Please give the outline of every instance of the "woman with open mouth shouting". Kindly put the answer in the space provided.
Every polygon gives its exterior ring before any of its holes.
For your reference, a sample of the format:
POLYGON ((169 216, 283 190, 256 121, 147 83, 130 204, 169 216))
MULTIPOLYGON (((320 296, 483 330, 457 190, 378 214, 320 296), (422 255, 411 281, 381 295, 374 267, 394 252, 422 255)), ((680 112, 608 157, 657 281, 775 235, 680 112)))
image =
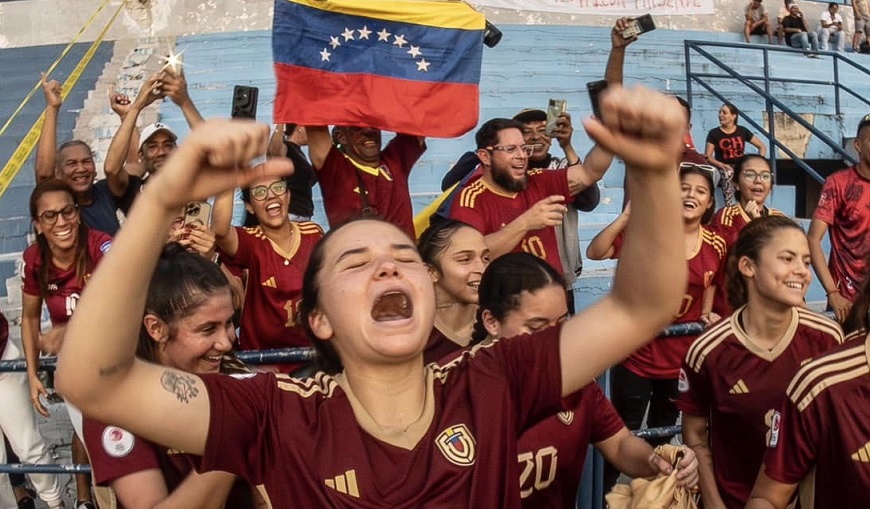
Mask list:
MULTIPOLYGON (((258 225, 250 228, 231 226, 233 199, 233 191, 224 192, 215 199, 213 215, 218 252, 228 266, 247 271, 247 281, 239 328, 239 350, 261 350, 265 349, 308 346, 309 342, 298 317, 302 286, 302 276, 314 247, 323 235, 322 229, 315 222, 293 222, 288 217, 291 197, 284 178, 259 178, 242 190, 242 198, 248 213, 256 218, 258 225)), ((275 367, 287 373, 295 368, 297 364, 287 364, 275 367)))
POLYGON ((159 256, 159 244, 173 213, 181 204, 289 172, 290 164, 274 158, 252 169, 249 162, 266 148, 269 127, 248 122, 214 121, 197 126, 149 185, 79 305, 83 319, 73 320, 59 361, 57 383, 88 416, 116 424, 150 440, 202 457, 200 471, 225 470, 251 481, 268 503, 313 507, 465 507, 470 503, 490 508, 519 508, 516 439, 527 427, 559 410, 562 397, 580 390, 604 370, 650 340, 678 310, 686 279, 685 254, 681 242, 679 184, 674 168, 682 151, 686 117, 676 100, 639 87, 631 90, 614 87, 601 98, 601 120, 589 119, 585 127, 594 141, 625 160, 635 208, 612 290, 599 303, 559 325, 531 335, 471 349, 444 366, 423 363, 423 352, 436 315, 435 293, 429 271, 411 239, 397 226, 375 219, 360 219, 330 231, 315 248, 305 273, 300 318, 326 362, 327 371, 303 380, 267 373, 241 378, 192 374, 134 359, 136 338, 150 271, 159 256))
MULTIPOLYGON (((724 240, 706 228, 714 209, 715 169, 710 166, 684 162, 679 165, 680 170, 683 236, 677 241, 683 253, 683 260, 688 260, 689 278, 679 310, 672 318, 674 324, 701 321, 710 325, 720 318, 712 312, 715 275, 723 268, 726 253, 724 240)), ((690 335, 677 337, 659 337, 639 350, 611 371, 612 402, 630 430, 640 429, 649 408, 646 424, 650 428, 676 425, 679 414, 674 402, 678 395, 677 389, 680 366, 690 346, 697 336, 690 335)), ((618 258, 622 256, 623 243, 634 233, 624 229, 633 216, 631 202, 619 217, 599 233, 587 247, 587 256, 591 259, 618 258)), ((605 482, 606 489, 617 480, 618 472, 608 467, 605 482)), ((655 445, 666 443, 668 439, 650 440, 655 445)), ((659 270, 658 265, 648 265, 648 270, 659 270)))
POLYGON ((699 461, 701 494, 704 508, 742 509, 747 503, 768 445, 775 448, 780 432, 780 411, 791 379, 804 364, 833 348, 844 340, 838 323, 802 307, 811 280, 810 253, 806 237, 801 227, 785 216, 767 216, 750 222, 740 233, 728 258, 727 275, 728 295, 736 311, 697 339, 688 352, 680 374, 680 397, 677 405, 683 412, 683 442, 695 451, 699 461))
MULTIPOLYGON (((767 207, 765 203, 770 194, 773 182, 773 174, 766 158, 756 154, 746 154, 735 163, 732 179, 735 190, 736 204, 724 207, 716 211, 710 223, 710 229, 725 239, 726 247, 730 250, 736 241, 738 234, 752 219, 774 215, 784 215, 778 210, 767 207)), ((733 310, 728 303, 725 281, 725 271, 720 271, 716 283, 713 311, 723 317, 730 316, 733 310)))
POLYGON ((489 263, 489 252, 482 234, 467 224, 454 220, 445 220, 428 228, 422 233, 418 242, 418 250, 423 261, 429 268, 434 284, 436 300, 436 314, 433 328, 424 353, 424 363, 436 362, 470 344, 478 306, 478 288, 482 274, 489 263))

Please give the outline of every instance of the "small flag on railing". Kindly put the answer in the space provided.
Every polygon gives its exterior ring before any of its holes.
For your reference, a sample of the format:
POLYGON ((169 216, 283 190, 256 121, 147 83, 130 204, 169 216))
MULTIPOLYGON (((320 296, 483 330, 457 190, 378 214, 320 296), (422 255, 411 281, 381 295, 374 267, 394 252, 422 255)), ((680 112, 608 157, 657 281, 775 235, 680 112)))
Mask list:
POLYGON ((476 126, 479 107, 479 84, 485 18, 464 2, 412 0, 276 0, 272 41, 277 90, 274 108, 274 122, 307 125, 344 125, 371 126, 390 131, 424 136, 451 137, 462 135, 476 126))

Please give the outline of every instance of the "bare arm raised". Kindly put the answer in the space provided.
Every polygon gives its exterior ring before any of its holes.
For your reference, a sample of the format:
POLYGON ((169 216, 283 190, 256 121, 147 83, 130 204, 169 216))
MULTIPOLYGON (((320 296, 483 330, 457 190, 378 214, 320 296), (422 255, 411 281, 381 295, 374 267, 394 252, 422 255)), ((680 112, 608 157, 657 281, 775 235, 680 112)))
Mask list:
POLYGON ((677 310, 687 279, 680 205, 680 188, 676 168, 683 149, 683 136, 687 119, 677 100, 640 87, 630 90, 617 87, 604 93, 601 104, 602 119, 585 121, 585 128, 594 141, 626 162, 628 186, 632 189, 632 214, 629 221, 611 292, 603 299, 567 322, 561 330, 560 346, 563 394, 567 395, 586 385, 596 376, 648 342, 671 321, 677 310))
POLYGON ((62 104, 61 85, 57 80, 48 81, 46 75, 42 72, 42 88, 46 102, 45 117, 38 144, 35 168, 35 178, 37 184, 45 180, 55 177, 57 154, 57 137, 56 133, 59 111, 62 104))
POLYGON ((189 201, 200 201, 233 187, 246 187, 252 180, 283 175, 292 171, 287 160, 273 159, 252 169, 248 162, 265 152, 269 134, 268 126, 244 121, 210 121, 193 129, 186 142, 171 155, 163 169, 149 184, 148 190, 137 199, 126 224, 115 239, 113 246, 91 279, 68 326, 67 339, 60 353, 56 381, 58 389, 86 415, 104 422, 111 422, 153 441, 194 454, 203 454, 208 429, 209 401, 203 382, 194 375, 135 359, 136 344, 151 273, 157 262, 169 225, 179 209, 189 201), (130 271, 132 265, 141 270, 130 271))

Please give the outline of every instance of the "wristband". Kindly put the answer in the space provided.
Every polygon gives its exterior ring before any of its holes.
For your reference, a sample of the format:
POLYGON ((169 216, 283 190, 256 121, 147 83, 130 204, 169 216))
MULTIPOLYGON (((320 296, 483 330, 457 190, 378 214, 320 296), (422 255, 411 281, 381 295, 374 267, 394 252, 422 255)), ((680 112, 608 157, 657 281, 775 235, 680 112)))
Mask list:
POLYGON ((833 294, 839 294, 840 292, 840 290, 839 289, 835 289, 835 290, 827 292, 826 291, 826 296, 830 296, 833 294))
POLYGON ((581 164, 581 160, 579 158, 574 162, 567 161, 567 166, 574 166, 580 164, 581 164))

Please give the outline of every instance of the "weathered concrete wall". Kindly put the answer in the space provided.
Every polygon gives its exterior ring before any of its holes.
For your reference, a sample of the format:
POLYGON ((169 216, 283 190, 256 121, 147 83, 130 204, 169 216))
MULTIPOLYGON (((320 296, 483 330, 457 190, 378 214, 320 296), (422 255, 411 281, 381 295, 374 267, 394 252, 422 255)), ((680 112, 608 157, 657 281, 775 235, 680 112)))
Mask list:
MULTIPOLYGON (((154 36, 176 36, 222 32, 270 29, 274 0, 131 0, 107 35, 108 40, 154 36)), ((74 36, 101 4, 104 0, 30 0, 0 4, 0 48, 66 43, 74 36)), ((686 30, 721 31, 741 31, 743 11, 746 2, 738 0, 715 0, 716 13, 712 15, 668 16, 655 18, 659 27, 686 30)), ((614 22, 614 16, 575 15, 482 8, 489 19, 496 23, 545 24, 608 26, 614 22)), ((82 36, 82 41, 93 41, 121 3, 114 1, 105 8, 82 36)), ((804 1, 801 6, 810 20, 817 20, 826 4, 804 1)), ((768 0, 766 4, 774 18, 781 4, 776 0, 768 0)), ((850 8, 844 6, 842 13, 850 32, 852 24, 850 8)))

